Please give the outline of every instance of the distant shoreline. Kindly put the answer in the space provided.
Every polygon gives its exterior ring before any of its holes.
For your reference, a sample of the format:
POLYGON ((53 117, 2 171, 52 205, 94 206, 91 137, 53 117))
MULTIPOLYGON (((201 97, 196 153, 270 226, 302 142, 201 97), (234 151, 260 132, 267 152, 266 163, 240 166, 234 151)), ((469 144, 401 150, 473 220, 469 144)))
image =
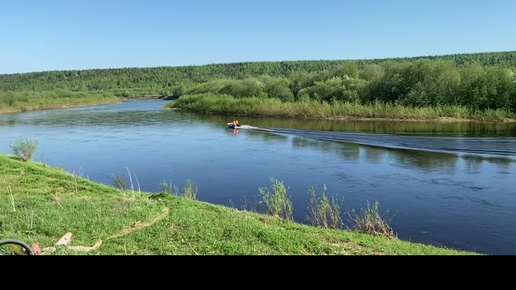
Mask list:
MULTIPOLYGON (((460 118, 441 117, 437 118, 379 118, 357 117, 335 117, 331 118, 308 118, 311 120, 320 120, 355 121, 387 121, 410 122, 440 122, 444 123, 463 122, 486 123, 516 123, 516 119, 506 118, 500 121, 490 121, 470 119, 460 118)), ((117 102, 108 101, 110 102, 105 102, 82 104, 66 104, 55 106, 42 107, 34 109, 20 110, 8 110, 8 111, 0 109, 0 114, 13 114, 32 111, 44 110, 63 109, 79 107, 84 107, 108 104, 116 104, 117 102)), ((155 95, 147 96, 143 95, 141 96, 137 96, 126 98, 119 98, 119 102, 132 101, 139 101, 168 100, 172 100, 177 99, 170 96, 155 95)), ((179 108, 168 108, 171 109, 181 109, 179 108)))

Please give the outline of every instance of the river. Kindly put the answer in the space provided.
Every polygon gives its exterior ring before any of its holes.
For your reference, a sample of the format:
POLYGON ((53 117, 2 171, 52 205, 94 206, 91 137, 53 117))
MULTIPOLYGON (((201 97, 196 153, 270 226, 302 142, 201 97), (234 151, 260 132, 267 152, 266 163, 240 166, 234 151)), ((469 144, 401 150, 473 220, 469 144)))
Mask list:
POLYGON ((8 143, 19 137, 34 139, 39 143, 34 159, 92 180, 114 186, 116 180, 124 179, 127 185, 139 190, 154 192, 163 191, 163 181, 181 188, 189 179, 197 188, 197 200, 241 208, 250 209, 260 200, 260 188, 272 188, 271 179, 283 182, 293 203, 295 221, 306 223, 309 187, 313 187, 319 195, 326 186, 326 193, 339 202, 342 211, 359 210, 376 201, 399 239, 494 255, 512 255, 516 253, 516 124, 485 124, 458 122, 326 121, 312 121, 238 117, 240 123, 252 127, 235 131, 226 129, 226 124, 237 116, 204 115, 161 108, 167 101, 130 101, 119 104, 28 112, 0 115, 0 152, 12 153, 8 143))

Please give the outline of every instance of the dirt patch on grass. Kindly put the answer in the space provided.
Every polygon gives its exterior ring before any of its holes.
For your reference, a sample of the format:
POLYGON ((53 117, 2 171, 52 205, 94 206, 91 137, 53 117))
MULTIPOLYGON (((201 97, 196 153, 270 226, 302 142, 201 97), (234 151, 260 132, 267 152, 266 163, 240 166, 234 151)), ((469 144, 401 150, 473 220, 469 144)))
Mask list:
POLYGON ((133 225, 128 228, 124 229, 113 235, 108 238, 109 239, 121 237, 126 235, 137 230, 147 227, 152 225, 158 221, 161 220, 167 216, 168 216, 169 212, 170 212, 169 208, 164 208, 160 214, 154 217, 151 221, 145 222, 138 221, 133 225))

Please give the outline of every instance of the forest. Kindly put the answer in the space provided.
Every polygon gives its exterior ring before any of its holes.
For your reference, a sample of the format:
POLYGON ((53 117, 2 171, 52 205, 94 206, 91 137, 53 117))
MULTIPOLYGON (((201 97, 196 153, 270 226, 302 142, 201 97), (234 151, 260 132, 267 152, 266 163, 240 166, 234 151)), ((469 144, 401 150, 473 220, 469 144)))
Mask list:
POLYGON ((271 98, 286 102, 316 101, 322 103, 354 103, 364 105, 378 103, 394 104, 409 107, 461 106, 475 113, 490 110, 499 110, 513 114, 516 112, 516 51, 510 51, 383 59, 341 60, 305 60, 295 61, 227 63, 192 66, 168 66, 148 68, 123 68, 53 71, 7 74, 0 74, 0 105, 14 107, 22 100, 29 102, 36 98, 73 98, 77 96, 93 96, 97 99, 116 97, 120 98, 157 97, 175 99, 185 95, 195 95, 209 93, 213 95, 230 95, 236 98, 271 98))

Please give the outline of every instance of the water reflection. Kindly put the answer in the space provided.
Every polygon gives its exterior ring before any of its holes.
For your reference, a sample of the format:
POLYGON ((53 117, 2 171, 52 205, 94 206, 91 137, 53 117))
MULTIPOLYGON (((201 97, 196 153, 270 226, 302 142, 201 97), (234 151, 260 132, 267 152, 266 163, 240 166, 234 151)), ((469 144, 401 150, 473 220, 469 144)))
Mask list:
POLYGON ((380 164, 384 162, 388 159, 388 152, 382 149, 383 148, 371 147, 363 146, 364 150, 362 155, 365 159, 368 162, 372 164, 380 164))
MULTIPOLYGON (((455 153, 448 153, 418 150, 390 148, 368 145, 362 145, 354 143, 343 142, 322 142, 316 139, 295 136, 291 138, 291 143, 293 148, 316 148, 322 151, 334 153, 343 157, 349 160, 356 160, 361 156, 371 164, 377 164, 385 162, 390 162, 398 166, 411 169, 417 169, 423 173, 440 172, 445 172, 452 175, 457 169, 457 163, 462 159, 469 174, 480 173, 482 163, 491 163, 496 164, 500 173, 510 174, 509 169, 511 163, 515 163, 516 160, 509 157, 499 156, 488 156, 469 154, 460 155, 455 153)), ((268 134, 263 135, 268 137, 268 134)))
POLYGON ((350 143, 324 142, 318 140, 294 136, 291 139, 292 148, 296 149, 303 148, 308 148, 312 149, 315 148, 322 151, 330 153, 334 153, 343 157, 348 160, 358 160, 360 153, 360 148, 358 144, 350 143))
POLYGON ((433 152, 414 150, 400 150, 392 149, 388 151, 392 156, 395 163, 404 168, 414 168, 424 173, 441 172, 441 173, 445 172, 448 174, 453 174, 456 169, 457 160, 460 158, 455 154, 433 152))
POLYGON ((482 163, 492 163, 497 166, 499 173, 510 174, 509 170, 511 163, 515 163, 516 159, 502 156, 488 156, 468 154, 461 155, 454 153, 447 153, 418 150, 388 148, 366 145, 361 145, 353 143, 322 142, 311 139, 299 137, 292 138, 292 148, 306 147, 315 148, 325 151, 331 151, 342 156, 346 159, 356 160, 361 156, 371 164, 379 164, 385 162, 390 162, 398 166, 406 168, 415 169, 423 173, 440 172, 445 172, 452 175, 457 169, 457 163, 462 160, 468 173, 472 174, 481 172, 482 163))
MULTIPOLYGON (((430 122, 408 121, 384 121, 380 120, 372 121, 350 120, 296 120, 273 118, 239 117, 240 124, 248 124, 259 127, 274 128, 293 128, 303 130, 368 133, 385 134, 416 135, 464 136, 477 137, 492 136, 507 137, 516 137, 516 123, 490 123, 468 122, 430 122)), ((229 120, 237 116, 197 115, 199 119, 221 124, 225 124, 229 120)))

